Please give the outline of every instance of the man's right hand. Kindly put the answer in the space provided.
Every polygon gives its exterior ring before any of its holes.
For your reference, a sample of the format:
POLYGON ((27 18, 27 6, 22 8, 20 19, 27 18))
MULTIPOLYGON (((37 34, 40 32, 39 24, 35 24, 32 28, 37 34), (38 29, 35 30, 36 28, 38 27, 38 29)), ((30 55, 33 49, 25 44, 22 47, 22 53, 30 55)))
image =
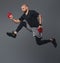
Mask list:
POLYGON ((43 31, 42 25, 41 27, 39 24, 38 28, 38 32, 42 33, 43 31))

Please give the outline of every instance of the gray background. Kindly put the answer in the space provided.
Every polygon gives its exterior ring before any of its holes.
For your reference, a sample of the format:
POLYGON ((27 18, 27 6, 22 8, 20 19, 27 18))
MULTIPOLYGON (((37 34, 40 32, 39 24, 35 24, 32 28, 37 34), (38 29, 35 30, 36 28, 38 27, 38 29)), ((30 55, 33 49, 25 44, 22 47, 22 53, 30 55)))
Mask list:
POLYGON ((60 27, 59 29, 60 25, 60 0, 0 0, 0 63, 60 63, 60 27), (20 7, 22 3, 27 3, 30 7, 30 9, 33 9, 37 11, 41 14, 42 14, 43 18, 43 29, 44 27, 43 38, 46 39, 51 38, 53 36, 56 38, 58 45, 57 49, 56 47, 55 49, 51 43, 45 45, 39 46, 37 45, 33 37, 32 38, 32 33, 31 33, 24 28, 19 32, 17 38, 15 39, 7 36, 6 33, 8 31, 12 31, 16 29, 18 25, 18 24, 13 23, 12 21, 7 18, 7 12, 10 12, 8 11, 12 12, 15 18, 19 18, 22 14, 22 12, 20 8, 20 7))

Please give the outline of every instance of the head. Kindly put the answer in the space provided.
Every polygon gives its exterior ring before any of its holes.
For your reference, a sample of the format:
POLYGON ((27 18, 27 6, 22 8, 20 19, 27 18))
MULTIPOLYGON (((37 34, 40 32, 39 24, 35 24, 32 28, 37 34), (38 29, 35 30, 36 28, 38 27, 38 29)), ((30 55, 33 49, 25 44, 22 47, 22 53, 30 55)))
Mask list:
POLYGON ((22 4, 21 9, 24 13, 29 9, 27 4, 22 4))

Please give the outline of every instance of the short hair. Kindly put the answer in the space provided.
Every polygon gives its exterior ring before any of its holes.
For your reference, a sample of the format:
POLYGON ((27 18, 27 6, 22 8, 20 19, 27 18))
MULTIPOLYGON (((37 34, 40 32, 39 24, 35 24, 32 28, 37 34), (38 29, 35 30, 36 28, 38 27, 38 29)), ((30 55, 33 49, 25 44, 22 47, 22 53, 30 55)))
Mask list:
POLYGON ((25 3, 20 6, 24 6, 24 5, 28 7, 28 4, 25 3))

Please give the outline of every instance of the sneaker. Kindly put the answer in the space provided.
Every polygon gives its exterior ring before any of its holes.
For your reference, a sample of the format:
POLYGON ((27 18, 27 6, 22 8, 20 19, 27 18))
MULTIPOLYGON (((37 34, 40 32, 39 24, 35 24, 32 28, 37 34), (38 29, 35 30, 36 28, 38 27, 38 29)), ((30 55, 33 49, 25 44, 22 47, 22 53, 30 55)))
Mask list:
POLYGON ((56 49, 57 46, 56 39, 54 38, 52 38, 52 43, 56 49))
POLYGON ((10 37, 16 38, 16 33, 15 35, 13 31, 12 33, 10 32, 5 33, 10 37))

